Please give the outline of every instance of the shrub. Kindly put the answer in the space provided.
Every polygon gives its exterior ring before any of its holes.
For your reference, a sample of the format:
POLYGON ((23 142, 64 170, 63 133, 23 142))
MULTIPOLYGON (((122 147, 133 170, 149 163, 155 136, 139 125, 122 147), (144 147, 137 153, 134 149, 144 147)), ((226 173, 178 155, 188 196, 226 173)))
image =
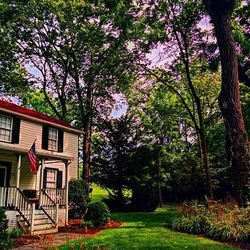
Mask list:
POLYGON ((15 229, 15 228, 11 230, 9 234, 9 237, 12 238, 20 238, 22 236, 23 232, 23 230, 21 229, 15 229))
POLYGON ((209 237, 215 239, 232 241, 237 242, 242 241, 246 241, 246 242, 250 240, 250 205, 246 208, 238 208, 238 206, 230 203, 224 204, 217 202, 211 203, 203 204, 194 203, 190 205, 185 204, 182 208, 182 216, 174 220, 171 225, 174 230, 179 231, 196 234, 201 233, 205 233, 209 237))
POLYGON ((69 201, 70 209, 69 216, 70 218, 75 217, 76 214, 79 214, 80 216, 84 215, 86 209, 90 200, 89 197, 89 191, 87 186, 82 179, 71 179, 69 183, 69 201))
POLYGON ((12 240, 10 239, 9 238, 7 230, 8 228, 8 220, 5 214, 5 213, 4 209, 0 207, 0 249, 7 249, 11 248, 13 244, 12 245, 12 240))
POLYGON ((94 228, 94 225, 92 221, 86 221, 82 223, 81 226, 84 227, 90 228, 94 228))
POLYGON ((84 218, 87 221, 92 221, 95 227, 96 226, 101 226, 105 224, 110 218, 110 211, 108 207, 104 202, 100 201, 96 202, 89 204, 87 212, 84 218))
POLYGON ((205 231, 205 221, 203 217, 201 216, 191 216, 189 217, 183 216, 176 219, 172 222, 172 227, 174 230, 189 233, 193 233, 197 234, 204 233, 205 231))
POLYGON ((8 230, 8 220, 5 213, 4 209, 0 207, 0 241, 2 240, 6 240, 8 237, 7 228, 8 230))

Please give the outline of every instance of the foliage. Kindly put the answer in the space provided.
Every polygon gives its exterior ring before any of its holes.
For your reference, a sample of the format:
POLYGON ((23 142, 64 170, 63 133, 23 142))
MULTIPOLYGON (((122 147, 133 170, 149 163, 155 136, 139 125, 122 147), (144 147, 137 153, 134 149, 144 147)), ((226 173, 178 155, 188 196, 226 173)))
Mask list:
POLYGON ((106 198, 108 197, 108 191, 93 183, 91 184, 92 192, 90 194, 90 198, 91 202, 101 201, 106 198))
POLYGON ((127 213, 118 213, 112 214, 112 220, 119 221, 123 224, 118 228, 113 228, 102 231, 103 232, 92 237, 83 238, 59 247, 60 250, 64 250, 69 249, 69 246, 74 245, 75 249, 79 249, 79 243, 82 242, 86 248, 91 249, 93 245, 98 246, 96 245, 106 246, 107 249, 114 250, 121 249, 125 250, 138 249, 148 249, 161 250, 165 249, 178 250, 182 249, 203 250, 235 250, 239 249, 202 237, 198 237, 191 235, 176 232, 168 228, 171 221, 176 217, 177 213, 175 207, 166 207, 162 208, 158 208, 155 212, 149 213, 144 212, 136 213, 131 212, 127 213))
POLYGON ((146 185, 142 186, 138 186, 133 190, 133 194, 131 199, 131 203, 132 211, 149 212, 153 212, 158 207, 159 203, 159 202, 156 189, 146 185))
POLYGON ((22 235, 23 234, 23 230, 22 229, 18 229, 14 228, 9 232, 9 237, 12 238, 20 238, 22 235))
POLYGON ((156 156, 158 152, 158 148, 151 147, 143 142, 140 137, 141 132, 138 126, 139 122, 134 115, 128 112, 125 116, 115 120, 107 121, 99 125, 99 134, 96 133, 95 141, 93 141, 93 148, 94 156, 92 162, 92 177, 94 182, 108 189, 110 193, 109 197, 106 201, 112 211, 127 211, 130 209, 134 209, 144 211, 151 211, 155 209, 158 203, 156 193, 156 188, 159 184, 164 185, 164 183, 169 176, 163 171, 159 173, 156 164, 156 156), (125 190, 128 190, 132 197, 125 194, 125 190), (150 193, 147 199, 143 193, 150 193), (144 204, 146 208, 142 208, 140 204, 144 204), (141 199, 137 203, 136 198, 141 199))
POLYGON ((8 220, 4 209, 0 207, 0 249, 8 249, 12 247, 13 243, 11 239, 10 239, 7 231, 8 227, 8 220))
POLYGON ((90 220, 86 221, 84 221, 81 225, 82 227, 93 228, 94 228, 94 225, 92 221, 90 220))
POLYGON ((245 126, 246 126, 249 138, 250 138, 250 115, 249 111, 250 107, 250 86, 244 86, 242 83, 241 88, 241 101, 244 115, 245 121, 245 126))
POLYGON ((104 202, 100 201, 92 203, 89 204, 87 212, 84 218, 87 221, 92 221, 93 225, 98 227, 99 226, 105 225, 110 219, 110 211, 108 207, 104 202))
POLYGON ((7 230, 8 228, 8 220, 5 214, 5 210, 2 208, 0 208, 0 240, 6 240, 8 236, 7 230))
POLYGON ((182 211, 183 215, 172 222, 172 228, 175 230, 189 233, 200 234, 205 234, 209 237, 215 239, 232 241, 237 242, 249 242, 250 236, 250 206, 243 208, 239 208, 236 204, 232 203, 210 202, 211 203, 203 204, 195 203, 191 205, 184 204, 182 207, 182 211))
POLYGON ((16 36, 10 36, 9 33, 10 28, 16 20, 16 18, 19 14, 19 7, 20 1, 18 1, 13 6, 12 1, 8 1, 0 0, 0 27, 1 25, 0 34, 0 96, 16 96, 29 90, 29 86, 28 81, 25 79, 27 75, 24 68, 18 60, 16 55, 18 50, 16 42, 16 36))
POLYGON ((77 213, 80 215, 84 215, 90 199, 89 200, 89 195, 88 188, 85 183, 82 179, 71 179, 69 183, 69 199, 70 213, 70 217, 74 217, 75 213, 77 213))

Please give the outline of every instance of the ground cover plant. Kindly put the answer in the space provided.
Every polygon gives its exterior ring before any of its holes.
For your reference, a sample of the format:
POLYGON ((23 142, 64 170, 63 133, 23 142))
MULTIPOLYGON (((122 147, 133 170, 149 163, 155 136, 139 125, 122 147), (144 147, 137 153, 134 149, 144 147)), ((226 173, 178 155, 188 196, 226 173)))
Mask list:
POLYGON ((196 234, 204 234, 209 237, 214 239, 225 240, 235 242, 249 242, 250 238, 250 208, 249 204, 246 208, 240 208, 234 203, 211 202, 201 203, 194 202, 193 204, 182 204, 181 209, 182 215, 174 220, 171 225, 173 229, 178 231, 196 234))
POLYGON ((228 250, 239 249, 208 239, 173 231, 168 228, 170 225, 172 220, 176 217, 178 213, 175 208, 167 207, 157 209, 156 212, 149 213, 147 212, 127 213, 116 213, 112 215, 112 219, 118 221, 122 222, 122 226, 118 228, 104 230, 92 237, 83 238, 79 240, 60 246, 59 249, 92 249, 92 246, 100 246, 104 249, 114 250, 115 249, 120 249, 124 250, 129 249, 141 249, 145 250, 150 249, 164 249, 177 250, 181 249, 204 250, 208 249, 215 250, 228 250))

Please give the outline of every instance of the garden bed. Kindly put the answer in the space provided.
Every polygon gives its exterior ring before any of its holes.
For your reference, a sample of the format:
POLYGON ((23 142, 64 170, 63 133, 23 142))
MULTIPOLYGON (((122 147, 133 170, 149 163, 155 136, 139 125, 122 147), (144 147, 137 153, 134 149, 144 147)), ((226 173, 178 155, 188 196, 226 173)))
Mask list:
MULTIPOLYGON (((74 220, 69 220, 69 225, 64 227, 59 227, 58 230, 58 234, 66 233, 65 234, 65 235, 72 234, 72 237, 67 237, 73 241, 75 237, 80 238, 89 237, 98 234, 101 230, 120 227, 122 223, 115 221, 110 221, 103 226, 87 229, 87 230, 83 227, 80 225, 82 224, 80 219, 76 219, 74 220)), ((49 234, 32 236, 27 234, 28 235, 22 235, 20 238, 14 239, 14 247, 18 247, 35 243, 39 246, 43 246, 47 245, 48 242, 52 242, 56 239, 57 235, 57 233, 53 233, 55 234, 49 234)))
POLYGON ((98 227, 90 228, 87 229, 81 226, 82 222, 81 219, 75 219, 73 220, 69 220, 69 225, 64 227, 59 227, 58 232, 78 233, 88 236, 94 235, 98 233, 102 230, 112 228, 116 228, 121 226, 122 224, 122 223, 115 221, 112 220, 108 222, 103 226, 98 227))

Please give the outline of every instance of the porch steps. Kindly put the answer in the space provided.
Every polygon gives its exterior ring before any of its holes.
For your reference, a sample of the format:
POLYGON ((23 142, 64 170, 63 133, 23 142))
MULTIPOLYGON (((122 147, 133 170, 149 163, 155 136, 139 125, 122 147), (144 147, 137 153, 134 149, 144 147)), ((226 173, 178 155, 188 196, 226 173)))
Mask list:
MULTIPOLYGON (((51 222, 47 216, 42 210, 38 209, 35 210, 34 225, 32 235, 47 234, 59 232, 56 226, 51 222)), ((17 215, 17 221, 21 228, 25 231, 29 231, 29 227, 28 225, 23 219, 20 215, 17 215)))

